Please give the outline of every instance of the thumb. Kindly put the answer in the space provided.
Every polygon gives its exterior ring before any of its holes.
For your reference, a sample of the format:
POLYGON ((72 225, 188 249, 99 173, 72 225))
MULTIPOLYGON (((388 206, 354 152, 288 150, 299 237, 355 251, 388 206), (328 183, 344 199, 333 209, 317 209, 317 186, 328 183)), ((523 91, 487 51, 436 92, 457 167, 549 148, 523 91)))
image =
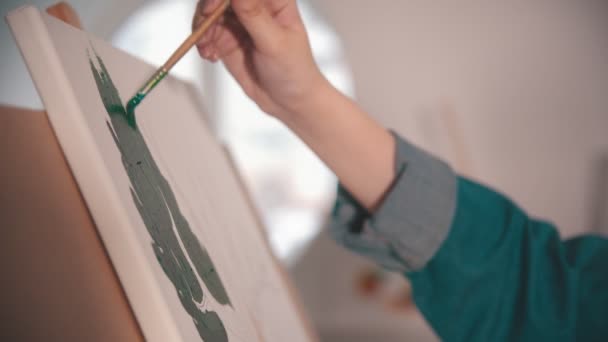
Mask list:
POLYGON ((275 22, 269 11, 265 5, 263 0, 231 0, 232 8, 239 20, 252 39, 254 44, 260 51, 265 52, 274 51, 280 36, 281 32, 279 25, 275 22))

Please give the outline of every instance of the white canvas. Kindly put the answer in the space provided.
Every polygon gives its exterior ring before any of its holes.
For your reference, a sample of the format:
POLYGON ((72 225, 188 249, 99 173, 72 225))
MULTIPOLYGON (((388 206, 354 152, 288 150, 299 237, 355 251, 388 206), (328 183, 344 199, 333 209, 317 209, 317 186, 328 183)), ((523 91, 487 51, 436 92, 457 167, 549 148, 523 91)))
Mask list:
POLYGON ((87 33, 71 27, 31 7, 25 7, 10 13, 8 20, 48 113, 50 121, 91 213, 146 339, 150 341, 202 341, 201 323, 215 325, 206 341, 307 341, 311 339, 284 278, 274 259, 228 158, 203 121, 203 117, 186 84, 170 77, 162 82, 136 109, 137 128, 124 125, 115 105, 116 98, 99 96, 113 86, 123 104, 155 69, 87 33), (200 253, 207 253, 214 265, 197 268, 200 253), (200 290, 203 298, 199 301, 192 300, 200 290), (220 324, 208 317, 217 314, 220 324), (199 310, 194 315, 185 308, 199 310))

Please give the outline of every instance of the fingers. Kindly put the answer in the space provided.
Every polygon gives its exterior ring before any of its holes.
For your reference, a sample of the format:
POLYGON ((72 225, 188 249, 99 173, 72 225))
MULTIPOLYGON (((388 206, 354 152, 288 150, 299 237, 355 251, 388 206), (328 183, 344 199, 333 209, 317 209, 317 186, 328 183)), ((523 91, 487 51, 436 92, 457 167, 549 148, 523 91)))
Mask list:
MULTIPOLYGON (((196 7, 192 20, 191 29, 193 32, 201 25, 204 20, 206 16, 206 13, 204 12, 205 8, 209 7, 208 4, 209 4, 209 0, 199 0, 196 7)), ((219 0, 210 0, 216 2, 219 0)))
POLYGON ((239 84, 246 95, 250 98, 265 112, 269 114, 274 115, 280 111, 269 96, 265 91, 259 91, 258 81, 255 77, 256 73, 253 70, 252 60, 248 54, 251 51, 247 49, 237 49, 223 57, 223 61, 226 68, 239 84))
POLYGON ((214 62, 235 50, 235 49, 244 47, 251 48, 251 39, 245 30, 240 24, 233 13, 232 14, 228 14, 223 18, 221 23, 211 28, 202 40, 196 45, 200 56, 210 61, 214 62))
MULTIPOLYGON (((203 58, 212 59, 217 53, 218 57, 233 46, 213 46, 224 40, 227 29, 233 32, 233 38, 239 40, 247 39, 253 41, 255 47, 262 53, 273 53, 279 48, 283 33, 280 25, 273 16, 278 11, 287 6, 291 0, 231 0, 231 9, 204 36, 197 45, 199 52, 203 58)), ((205 19, 223 0, 199 0, 192 24, 194 30, 203 23, 205 19)))
POLYGON ((278 43, 281 39, 281 29, 272 16, 264 1, 260 0, 232 0, 232 8, 241 23, 248 33, 256 47, 262 52, 271 52, 276 51, 278 43))
POLYGON ((222 0, 199 0, 197 6, 196 13, 199 15, 208 15, 219 5, 222 0))
POLYGON ((200 55, 204 58, 208 59, 212 58, 213 54, 217 48, 217 44, 224 35, 224 29, 219 25, 213 25, 200 41, 196 45, 200 55))
MULTIPOLYGON (((217 22, 212 25, 204 35, 196 44, 198 50, 201 57, 208 59, 212 57, 211 47, 221 34, 220 27, 221 21, 221 17, 217 22)), ((193 18, 192 25, 192 31, 195 32, 198 28, 205 20, 207 15, 204 12, 206 7, 211 3, 208 1, 200 0, 197 6, 197 9, 193 18)), ((210 2, 219 2, 216 0, 214 0, 210 2)))
MULTIPOLYGON (((226 0, 199 0, 196 7, 196 10, 193 17, 191 29, 193 32, 197 30, 213 12, 217 9, 221 2, 226 0)), ((219 17, 214 24, 210 27, 207 33, 201 38, 200 43, 210 39, 210 32, 214 31, 214 29, 217 25, 221 25, 222 21, 224 20, 224 16, 219 17)))

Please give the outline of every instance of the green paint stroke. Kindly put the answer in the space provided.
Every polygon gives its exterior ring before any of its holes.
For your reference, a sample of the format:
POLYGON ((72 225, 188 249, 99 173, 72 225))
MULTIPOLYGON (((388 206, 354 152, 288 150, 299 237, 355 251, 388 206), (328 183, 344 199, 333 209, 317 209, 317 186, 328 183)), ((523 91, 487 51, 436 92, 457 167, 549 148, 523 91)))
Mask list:
POLYGON ((120 97, 101 58, 95 54, 98 68, 89 55, 90 67, 103 103, 109 115, 108 128, 122 156, 122 162, 131 182, 131 196, 152 239, 152 248, 164 272, 172 283, 185 310, 192 318, 203 341, 222 342, 228 340, 225 328, 218 314, 212 311, 203 311, 199 307, 203 300, 203 290, 196 276, 195 271, 205 284, 217 302, 223 305, 231 305, 228 295, 208 253, 191 230, 188 222, 181 212, 171 187, 158 168, 142 134, 137 128, 129 124, 128 116, 120 97), (184 248, 180 247, 180 240, 184 248))
POLYGON ((138 93, 127 103, 126 112, 126 118, 127 122, 132 128, 136 129, 137 127, 135 116, 135 107, 144 99, 146 95, 144 94, 138 93))

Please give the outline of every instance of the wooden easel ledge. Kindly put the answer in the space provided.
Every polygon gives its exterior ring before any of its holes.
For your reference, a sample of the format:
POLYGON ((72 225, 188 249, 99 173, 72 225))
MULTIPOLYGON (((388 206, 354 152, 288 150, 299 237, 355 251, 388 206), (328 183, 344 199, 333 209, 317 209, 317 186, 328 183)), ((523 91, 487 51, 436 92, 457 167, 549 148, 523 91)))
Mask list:
MULTIPOLYGON (((0 287, 0 316, 4 322, 0 331, 0 341, 145 341, 143 336, 75 181, 44 111, 34 111, 0 105, 0 188, 0 258, 4 281, 0 287)), ((47 9, 48 13, 76 27, 81 27, 80 21, 72 8, 67 3, 59 3, 47 9)))

